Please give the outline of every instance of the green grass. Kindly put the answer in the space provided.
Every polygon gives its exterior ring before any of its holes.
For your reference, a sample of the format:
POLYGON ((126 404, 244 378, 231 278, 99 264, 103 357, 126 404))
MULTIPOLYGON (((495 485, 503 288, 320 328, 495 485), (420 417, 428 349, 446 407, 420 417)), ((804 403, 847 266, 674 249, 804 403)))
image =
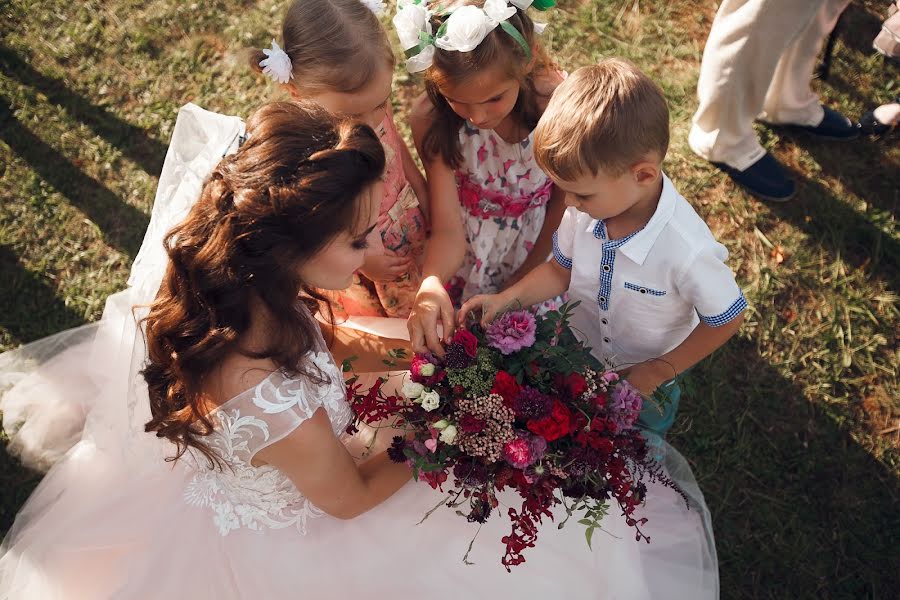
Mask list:
MULTIPOLYGON (((900 588, 898 571, 900 407, 898 403, 898 236, 895 223, 900 191, 900 150, 895 140, 829 144, 761 126, 760 138, 800 179, 800 193, 791 204, 773 207, 750 198, 688 150, 686 143, 702 49, 716 8, 710 3, 687 0, 568 1, 550 14, 551 26, 545 38, 563 67, 570 70, 604 56, 628 56, 661 83, 672 110, 672 146, 665 169, 731 252, 731 262, 752 305, 741 336, 696 369, 671 441, 690 459, 714 515, 724 598, 889 598, 900 588)), ((281 95, 247 68, 240 49, 265 45, 276 34, 286 2, 222 0, 192 3, 173 0, 11 1, 0 6, 0 350, 99 318, 106 295, 122 287, 143 233, 177 108, 189 100, 214 111, 246 115, 258 104, 281 95)), ((853 116, 898 95, 898 72, 869 49, 886 3, 869 0, 854 2, 845 17, 829 80, 815 84, 825 102, 853 116)), ((38 479, 3 454, 0 463, 0 531, 5 531, 38 479)), ((398 71, 396 102, 400 120, 421 82, 398 71)))

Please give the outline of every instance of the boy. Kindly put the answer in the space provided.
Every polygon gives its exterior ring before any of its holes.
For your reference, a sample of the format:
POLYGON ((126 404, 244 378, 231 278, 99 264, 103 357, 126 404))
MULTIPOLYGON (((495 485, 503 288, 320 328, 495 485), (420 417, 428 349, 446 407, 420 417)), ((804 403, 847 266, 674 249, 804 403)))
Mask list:
POLYGON ((570 301, 581 300, 571 319, 572 330, 593 349, 593 353, 606 367, 618 369, 646 397, 660 392, 669 398, 661 408, 647 405, 641 416, 641 425, 661 436, 672 426, 681 391, 675 378, 719 347, 739 330, 747 302, 725 262, 728 253, 660 169, 669 143, 668 109, 660 88, 632 64, 624 60, 612 59, 576 71, 557 88, 535 131, 535 155, 539 164, 566 195, 567 210, 554 237, 553 257, 500 294, 474 296, 459 310, 460 323, 469 311, 481 307, 485 324, 509 305, 530 306, 568 291, 570 301))

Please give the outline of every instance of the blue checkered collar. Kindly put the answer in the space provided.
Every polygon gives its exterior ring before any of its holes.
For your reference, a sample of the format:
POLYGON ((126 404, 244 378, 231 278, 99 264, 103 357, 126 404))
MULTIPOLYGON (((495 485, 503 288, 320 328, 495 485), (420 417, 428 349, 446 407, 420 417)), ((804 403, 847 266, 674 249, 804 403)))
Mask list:
MULTIPOLYGON (((674 214, 678 194, 669 178, 663 173, 663 188, 657 208, 653 215, 646 225, 638 231, 618 240, 614 240, 611 245, 635 263, 642 265, 663 229, 669 222, 674 214)), ((597 239, 607 240, 608 236, 605 224, 602 220, 591 220, 586 232, 591 232, 597 239)))

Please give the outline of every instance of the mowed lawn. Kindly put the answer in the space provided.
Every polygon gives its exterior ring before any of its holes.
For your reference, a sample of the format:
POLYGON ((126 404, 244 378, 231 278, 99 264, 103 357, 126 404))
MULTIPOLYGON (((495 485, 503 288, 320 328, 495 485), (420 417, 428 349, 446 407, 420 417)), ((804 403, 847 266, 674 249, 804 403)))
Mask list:
MULTIPOLYGON (((567 71, 606 56, 625 56, 660 82, 670 102, 673 139, 665 170, 731 252, 731 263, 751 304, 741 336, 694 370, 671 441, 689 458, 713 512, 724 598, 894 598, 900 588, 900 509, 900 409, 898 405, 898 238, 896 216, 900 194, 900 137, 829 144, 779 129, 758 127, 761 138, 801 181, 793 202, 775 206, 754 200, 689 151, 686 144, 701 54, 717 5, 707 0, 563 0, 547 17, 551 24, 543 39, 567 71)), ((106 295, 122 288, 148 222, 153 195, 178 107, 189 101, 215 111, 246 116, 263 101, 285 97, 248 68, 242 49, 266 46, 278 32, 287 2, 268 0, 141 0, 0 1, 0 351, 99 318, 106 295)), ((900 94, 898 71, 870 49, 888 3, 874 0, 853 1, 842 21, 829 79, 814 83, 825 102, 853 117, 900 94)), ((39 478, 0 453, 0 533, 4 533, 39 478)), ((402 131, 409 101, 421 90, 421 80, 398 69, 394 102, 402 131)))

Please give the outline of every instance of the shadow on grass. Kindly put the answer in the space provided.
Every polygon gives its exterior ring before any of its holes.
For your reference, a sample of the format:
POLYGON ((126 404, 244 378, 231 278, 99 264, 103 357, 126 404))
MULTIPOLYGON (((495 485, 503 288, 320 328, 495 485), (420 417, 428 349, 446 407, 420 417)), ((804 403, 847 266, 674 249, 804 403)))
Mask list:
POLYGON ((689 455, 713 516, 722 585, 722 598, 846 599, 858 600, 894 597, 900 586, 900 572, 896 567, 896 540, 891 532, 900 531, 900 514, 896 509, 900 487, 891 473, 856 443, 836 423, 840 415, 824 413, 823 405, 807 402, 800 388, 759 357, 753 341, 735 340, 692 371, 693 387, 701 392, 683 402, 683 415, 691 424, 686 432, 671 436, 671 442, 689 455))
POLYGON ((16 459, 7 453, 5 439, 0 444, 0 537, 4 537, 12 524, 18 511, 44 475, 25 467, 16 459))
POLYGON ((20 262, 14 251, 7 246, 0 244, 0 306, 4 307, 0 314, 0 326, 10 333, 18 342, 26 342, 55 333, 62 330, 84 324, 85 319, 70 308, 56 295, 56 291, 40 274, 27 270, 20 262))
POLYGON ((14 153, 29 163, 30 167, 88 216, 101 230, 106 242, 133 258, 137 252, 150 219, 144 213, 127 203, 98 181, 84 173, 63 155, 35 135, 15 118, 10 109, 11 103, 8 98, 0 96, 0 137, 14 153))
MULTIPOLYGON (((835 259, 839 257, 854 268, 863 269, 882 279, 893 289, 900 287, 900 241, 881 229, 869 219, 818 181, 800 176, 798 180, 798 194, 788 203, 768 203, 774 217, 787 221, 810 236, 812 244, 824 247, 835 259)), ((861 157, 854 157, 849 167, 841 164, 840 154, 833 150, 821 150, 831 157, 823 165, 823 170, 849 184, 857 195, 875 206, 888 211, 895 209, 897 200, 897 176, 888 171, 880 174, 877 167, 865 165, 861 157), (895 181, 894 189, 890 189, 890 177, 895 181), (880 177, 885 181, 872 182, 880 177)), ((819 148, 810 146, 818 159, 819 148)))
POLYGON ((45 95, 50 103, 61 106, 74 118, 79 120, 89 127, 98 135, 117 148, 149 174, 153 176, 159 176, 166 152, 166 146, 151 137, 146 130, 122 120, 104 108, 93 104, 80 95, 70 90, 65 82, 37 71, 10 48, 0 44, 0 65, 6 74, 18 80, 21 84, 32 87, 45 95))

